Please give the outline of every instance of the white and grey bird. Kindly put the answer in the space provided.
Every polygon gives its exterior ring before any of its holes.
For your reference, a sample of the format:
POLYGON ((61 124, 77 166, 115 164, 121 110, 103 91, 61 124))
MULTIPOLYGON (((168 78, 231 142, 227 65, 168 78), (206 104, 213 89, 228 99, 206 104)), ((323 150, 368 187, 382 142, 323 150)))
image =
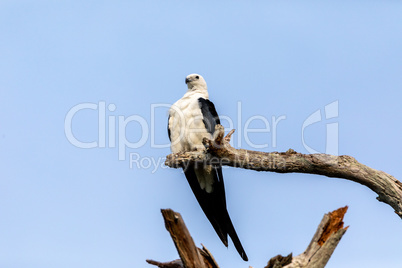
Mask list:
MULTIPOLYGON (((173 153, 177 153, 186 151, 203 150, 204 148, 202 141, 204 137, 211 138, 216 126, 220 121, 214 105, 209 99, 206 82, 202 76, 198 74, 191 74, 186 77, 186 82, 188 89, 183 97, 173 104, 169 111, 168 128, 168 132, 171 143, 171 149, 173 153)), ((192 190, 202 209, 218 235, 226 247, 228 246, 228 235, 230 236, 236 248, 243 260, 248 261, 247 256, 237 235, 227 210, 226 203, 224 184, 221 166, 201 165, 197 166, 193 164, 184 168, 185 175, 192 190)))

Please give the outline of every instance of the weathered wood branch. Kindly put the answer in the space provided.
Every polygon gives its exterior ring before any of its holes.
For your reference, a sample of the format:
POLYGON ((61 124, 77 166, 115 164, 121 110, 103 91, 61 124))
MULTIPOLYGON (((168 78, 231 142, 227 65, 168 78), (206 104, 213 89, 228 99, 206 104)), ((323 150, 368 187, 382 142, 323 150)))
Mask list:
MULTIPOLYGON (((295 257, 290 254, 285 257, 279 255, 271 259, 265 268, 323 268, 330 258, 340 240, 346 231, 348 227, 343 228, 343 219, 348 207, 344 207, 330 213, 325 214, 305 252, 295 257)), ((152 260, 145 260, 150 264, 163 268, 187 268, 191 267, 204 268, 220 268, 211 253, 203 246, 202 250, 196 247, 190 234, 180 214, 170 209, 166 209, 161 211, 165 221, 165 226, 171 235, 181 259, 168 262, 160 262, 152 260)))
POLYGON ((348 207, 344 207, 327 214, 325 214, 305 252, 293 258, 291 254, 285 257, 278 255, 270 260, 265 268, 308 268, 324 268, 342 237, 348 228, 348 227, 343 228, 343 219, 348 207))
POLYGON ((180 257, 180 259, 169 262, 160 262, 152 260, 145 260, 150 264, 163 268, 219 268, 214 258, 207 248, 203 245, 202 249, 196 247, 192 238, 180 214, 170 209, 163 209, 161 210, 165 223, 165 227, 169 232, 175 245, 180 257))
POLYGON ((158 266, 160 268, 183 268, 183 262, 179 259, 173 261, 167 262, 160 262, 152 260, 147 259, 146 262, 152 265, 158 266))
POLYGON ((224 139, 224 129, 221 125, 217 125, 215 131, 213 140, 204 139, 205 151, 194 151, 168 155, 164 164, 173 168, 185 168, 190 162, 198 164, 217 164, 259 171, 267 171, 281 173, 304 173, 321 175, 346 179, 365 185, 378 194, 378 200, 389 205, 394 209, 396 214, 402 218, 402 183, 392 176, 382 171, 376 170, 358 162, 355 158, 346 155, 336 156, 325 154, 304 154, 298 153, 291 149, 286 152, 273 152, 269 153, 233 148, 230 144, 230 138, 234 131, 233 129, 224 139))

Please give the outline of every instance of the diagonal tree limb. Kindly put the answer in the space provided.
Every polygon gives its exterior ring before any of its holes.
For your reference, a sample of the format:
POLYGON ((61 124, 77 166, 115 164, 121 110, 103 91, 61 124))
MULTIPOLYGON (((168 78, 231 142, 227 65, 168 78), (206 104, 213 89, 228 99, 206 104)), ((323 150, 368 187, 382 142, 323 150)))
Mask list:
POLYGON ((166 228, 170 234, 173 241, 179 254, 180 259, 168 262, 160 262, 152 260, 145 260, 150 264, 157 266, 161 268, 219 268, 219 267, 214 258, 208 249, 203 245, 202 249, 196 247, 192 238, 180 214, 170 209, 162 209, 161 212, 163 216, 166 228))
POLYGON ((201 268, 205 267, 202 257, 200 253, 195 245, 193 240, 188 230, 185 225, 183 220, 180 214, 175 212, 170 209, 163 209, 161 210, 165 223, 165 227, 169 232, 176 247, 185 268, 201 268))
POLYGON ((402 183, 392 176, 382 171, 376 170, 358 162, 355 158, 346 155, 336 156, 325 154, 304 154, 298 153, 291 149, 286 152, 275 152, 269 153, 233 148, 230 144, 230 137, 233 133, 233 129, 224 139, 224 129, 221 125, 217 125, 215 131, 214 136, 212 140, 204 139, 205 151, 201 151, 185 152, 177 154, 171 154, 166 157, 165 165, 173 168, 186 167, 189 162, 200 164, 217 164, 259 171, 267 171, 281 173, 304 173, 321 175, 346 179, 365 185, 378 194, 378 200, 389 205, 394 209, 396 214, 402 218, 402 183))

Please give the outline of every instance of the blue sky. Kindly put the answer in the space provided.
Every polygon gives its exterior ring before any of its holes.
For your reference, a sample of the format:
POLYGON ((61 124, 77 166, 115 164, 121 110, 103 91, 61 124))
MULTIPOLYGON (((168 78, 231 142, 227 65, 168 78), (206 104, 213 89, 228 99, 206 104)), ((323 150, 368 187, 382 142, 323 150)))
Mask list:
MULTIPOLYGON (((166 129, 167 108, 157 105, 173 103, 185 93, 184 77, 192 72, 202 74, 208 83, 210 96, 219 114, 232 119, 237 130, 244 130, 247 120, 255 116, 266 118, 271 127, 269 132, 253 133, 246 137, 255 144, 269 144, 262 151, 285 151, 290 148, 303 153, 309 153, 303 143, 320 152, 325 152, 327 142, 338 142, 339 154, 351 155, 364 164, 402 178, 400 167, 402 107, 400 103, 402 80, 402 4, 397 1, 253 1, 192 2, 168 1, 4 1, 0 2, 0 159, 0 267, 150 267, 144 259, 168 261, 178 257, 160 214, 160 208, 171 208, 181 213, 197 244, 203 243, 213 253, 221 267, 264 267, 269 259, 278 254, 303 253, 324 214, 345 205, 350 206, 344 224, 351 225, 326 267, 399 267, 402 262, 402 221, 390 207, 376 200, 376 194, 367 188, 349 181, 313 175, 262 173, 230 168, 224 169, 229 212, 250 260, 247 264, 241 260, 232 244, 226 249, 201 211, 181 171, 164 167, 161 163, 170 150, 164 145, 168 144, 166 129), (72 133, 81 142, 98 142, 98 148, 86 149, 75 147, 65 135, 65 121, 67 113, 79 104, 95 106, 96 110, 84 109, 76 113, 71 123, 72 133), (318 109, 323 116, 322 120, 306 128, 302 139, 302 125, 318 109), (99 115, 106 120, 105 147, 99 146, 99 115), (325 119, 324 107, 338 100, 337 117, 325 119), (139 148, 124 148, 126 160, 119 160, 121 136, 139 148), (327 137, 328 124, 335 124, 339 130, 327 137), (274 135, 273 118, 286 117, 278 123, 274 135), (129 154, 137 159, 130 168, 129 154), (120 123, 128 118, 134 119, 125 126, 120 123), (104 114, 98 114, 104 102, 106 109, 104 114)), ((254 149, 247 143, 244 131, 237 131, 233 138, 235 147, 254 149)), ((253 120, 249 128, 264 128, 263 120, 253 120)))

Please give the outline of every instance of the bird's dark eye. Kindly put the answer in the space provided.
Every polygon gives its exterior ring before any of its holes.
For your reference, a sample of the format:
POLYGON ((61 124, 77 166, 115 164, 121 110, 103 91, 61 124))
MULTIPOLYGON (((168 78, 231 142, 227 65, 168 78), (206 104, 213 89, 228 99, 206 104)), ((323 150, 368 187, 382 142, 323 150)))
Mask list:
POLYGON ((199 76, 196 76, 196 79, 199 79, 199 76))

